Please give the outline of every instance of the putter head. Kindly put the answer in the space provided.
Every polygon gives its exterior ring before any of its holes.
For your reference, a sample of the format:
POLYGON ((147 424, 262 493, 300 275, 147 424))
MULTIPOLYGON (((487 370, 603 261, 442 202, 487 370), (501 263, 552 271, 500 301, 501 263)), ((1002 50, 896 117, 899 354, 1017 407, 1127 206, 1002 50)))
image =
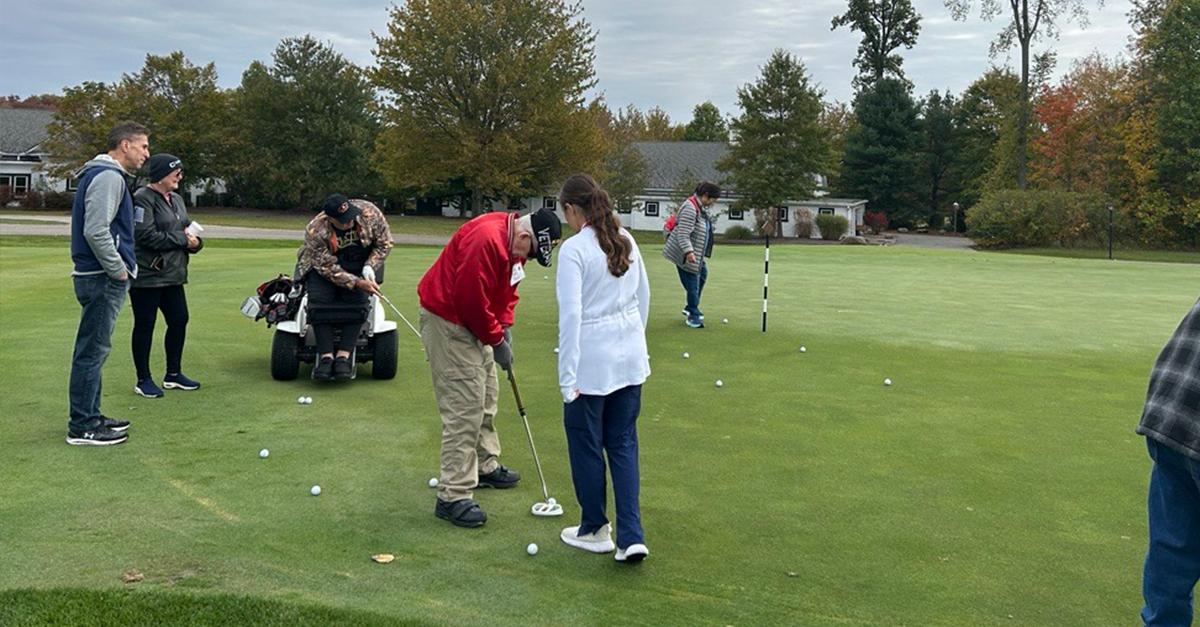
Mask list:
POLYGON ((563 510, 561 505, 557 503, 538 502, 533 505, 531 509, 531 513, 536 516, 547 517, 554 517, 563 515, 563 510))

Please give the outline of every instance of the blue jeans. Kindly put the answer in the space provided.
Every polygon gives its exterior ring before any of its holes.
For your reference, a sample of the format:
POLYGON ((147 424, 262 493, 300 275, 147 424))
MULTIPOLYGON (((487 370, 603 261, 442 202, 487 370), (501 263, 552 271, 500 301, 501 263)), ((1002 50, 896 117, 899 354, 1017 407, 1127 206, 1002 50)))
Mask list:
POLYGON ((582 511, 579 534, 592 533, 610 521, 606 516, 606 495, 605 452, 611 469, 617 518, 617 546, 623 549, 645 541, 640 519, 638 447, 636 421, 640 411, 641 384, 623 388, 605 396, 581 395, 574 401, 564 405, 564 421, 575 492, 582 511))
POLYGON ((685 311, 687 311, 689 320, 699 323, 702 313, 699 307, 701 297, 708 275, 707 265, 702 262, 699 273, 691 273, 677 266, 679 277, 685 291, 686 299, 685 311))
POLYGON ((78 432, 93 429, 101 423, 100 403, 101 399, 101 373, 103 365, 111 349, 111 339, 117 317, 130 286, 130 281, 117 281, 104 274, 73 277, 76 297, 82 307, 82 311, 73 354, 69 383, 69 428, 78 432))
POLYGON ((1193 590, 1200 576, 1200 463, 1147 437, 1149 453, 1154 462, 1150 479, 1148 500, 1149 542, 1143 577, 1143 594, 1145 602, 1141 617, 1146 625, 1191 625, 1193 610, 1193 590))

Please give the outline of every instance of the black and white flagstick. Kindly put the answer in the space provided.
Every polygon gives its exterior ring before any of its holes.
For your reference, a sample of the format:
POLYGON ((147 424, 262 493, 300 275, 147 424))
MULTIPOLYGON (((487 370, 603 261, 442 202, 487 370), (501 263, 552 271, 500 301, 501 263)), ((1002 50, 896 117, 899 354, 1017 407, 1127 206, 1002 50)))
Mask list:
POLYGON ((765 333, 767 329, 768 290, 769 262, 769 251, 770 233, 766 234, 764 257, 764 275, 763 296, 762 319, 762 332, 765 333))

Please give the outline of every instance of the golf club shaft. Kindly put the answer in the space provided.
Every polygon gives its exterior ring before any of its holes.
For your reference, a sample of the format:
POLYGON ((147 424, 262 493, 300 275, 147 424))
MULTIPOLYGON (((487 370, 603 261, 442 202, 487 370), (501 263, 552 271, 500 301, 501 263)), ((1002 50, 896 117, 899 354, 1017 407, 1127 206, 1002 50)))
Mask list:
POLYGON ((519 413, 522 419, 540 480, 544 498, 549 501, 548 491, 541 465, 532 436, 531 430, 511 366, 507 370, 507 375, 511 385, 517 405, 519 413))
POLYGON ((420 333, 411 323, 392 303, 382 292, 376 292, 379 296, 406 324, 418 338, 422 337, 420 333))

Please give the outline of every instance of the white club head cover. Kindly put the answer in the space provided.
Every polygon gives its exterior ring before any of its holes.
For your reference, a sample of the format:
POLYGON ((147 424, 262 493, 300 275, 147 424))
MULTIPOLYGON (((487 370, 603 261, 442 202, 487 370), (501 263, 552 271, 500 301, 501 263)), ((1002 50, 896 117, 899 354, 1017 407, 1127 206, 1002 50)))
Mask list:
POLYGON ((363 278, 372 282, 375 282, 376 278, 375 272, 371 266, 365 265, 362 272, 362 276, 363 278))

